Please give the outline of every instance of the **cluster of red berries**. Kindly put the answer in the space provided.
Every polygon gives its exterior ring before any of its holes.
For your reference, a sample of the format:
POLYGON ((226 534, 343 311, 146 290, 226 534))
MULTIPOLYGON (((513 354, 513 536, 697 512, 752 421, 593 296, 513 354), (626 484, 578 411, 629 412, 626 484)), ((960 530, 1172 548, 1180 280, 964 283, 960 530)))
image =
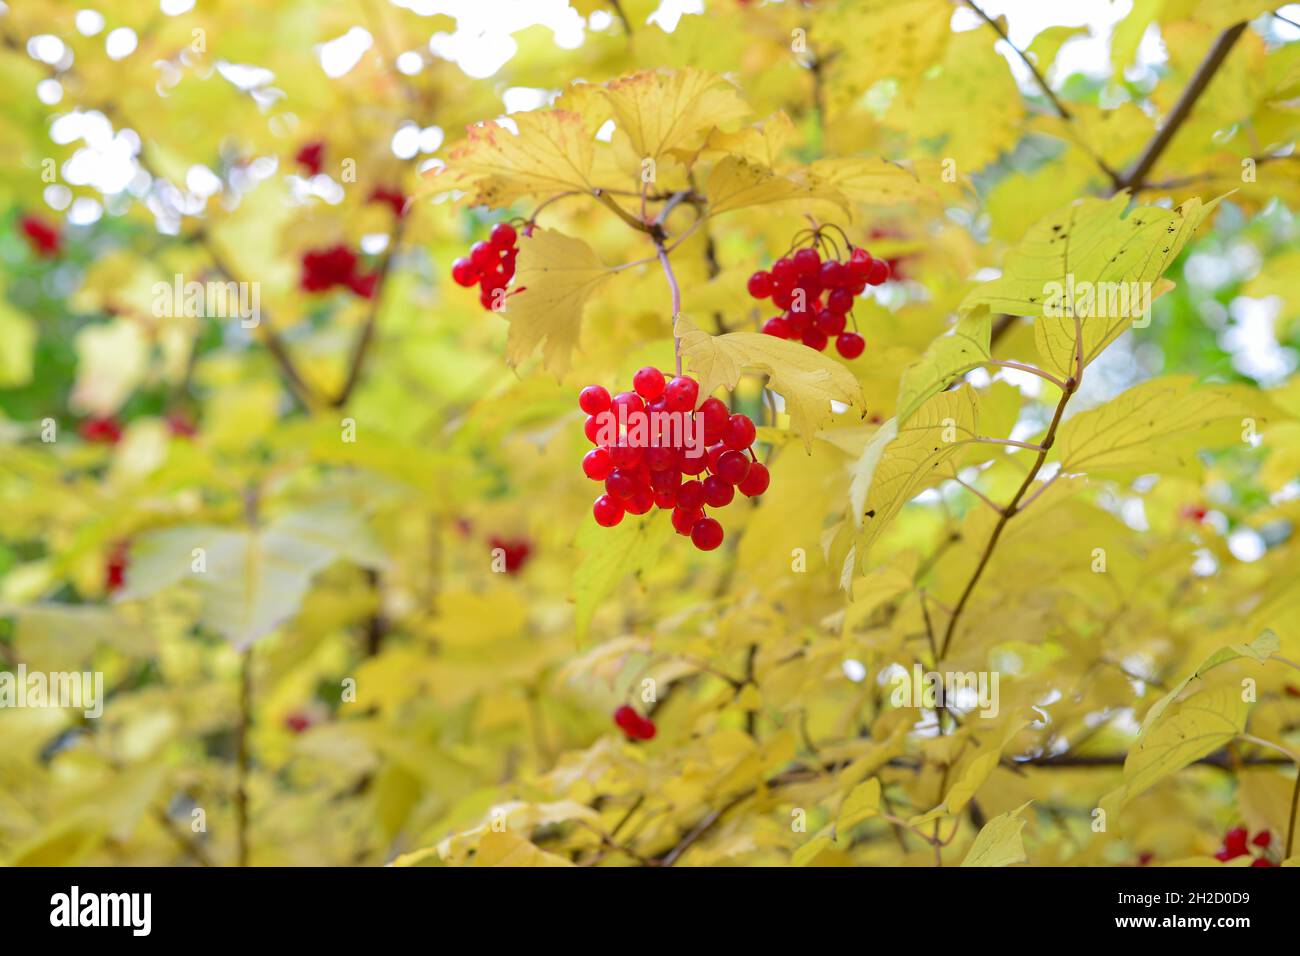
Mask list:
MULTIPOLYGON (((453 280, 462 287, 468 288, 477 284, 480 288, 480 304, 489 311, 501 311, 506 295, 505 290, 514 276, 518 251, 516 229, 508 223, 502 222, 493 226, 488 240, 474 243, 467 257, 458 258, 453 262, 451 272, 453 280)), ((523 235, 531 235, 532 228, 530 224, 523 227, 523 235)))
MULTIPOLYGON (((1267 830, 1260 831, 1250 838, 1247 829, 1240 825, 1227 830, 1221 849, 1215 853, 1215 858, 1223 862, 1252 854, 1248 846, 1253 846, 1266 853, 1271 843, 1271 833, 1267 830)), ((1256 855, 1250 867, 1274 867, 1279 865, 1264 855, 1256 855)))
POLYGON ((307 251, 302 258, 301 288, 308 292, 324 292, 336 286, 345 286, 360 297, 368 299, 373 297, 378 277, 376 273, 364 274, 358 271, 359 260, 357 255, 345 245, 339 244, 331 247, 307 251))
POLYGON ((874 259, 865 249, 850 246, 850 255, 844 262, 831 257, 823 261, 815 245, 799 249, 790 256, 778 259, 769 271, 759 271, 750 276, 747 286, 748 293, 756 300, 770 299, 783 313, 767 320, 761 331, 779 338, 802 341, 808 347, 823 352, 832 336, 840 356, 853 360, 862 354, 866 343, 856 331, 846 331, 846 325, 856 297, 869 285, 880 285, 889 279, 890 269, 886 261, 874 259))
POLYGON ((586 454, 581 465, 588 479, 604 482, 606 491, 593 504, 595 521, 606 528, 619 524, 625 513, 644 515, 656 506, 672 512, 673 527, 702 551, 714 550, 723 542, 723 525, 705 513, 704 507, 721 508, 732 502, 737 490, 748 497, 760 496, 771 481, 767 468, 754 458, 752 447, 757 432, 753 420, 742 414, 731 414, 725 403, 713 396, 698 404, 699 384, 687 375, 668 380, 656 367, 644 367, 633 376, 633 389, 614 396, 598 384, 585 387, 579 395, 579 406, 588 416, 584 432, 595 448, 586 454))
POLYGON ((642 716, 632 707, 628 705, 618 707, 613 716, 614 722, 625 734, 628 738, 636 740, 651 740, 655 735, 656 729, 652 720, 642 716))
POLYGON ((44 258, 51 258, 58 255, 61 249, 61 236, 58 229, 44 220, 34 215, 23 215, 20 220, 20 228, 29 245, 36 254, 44 258))
POLYGON ((324 141, 314 141, 303 144, 295 156, 295 161, 305 168, 308 174, 312 176, 318 175, 322 171, 325 145, 324 141))

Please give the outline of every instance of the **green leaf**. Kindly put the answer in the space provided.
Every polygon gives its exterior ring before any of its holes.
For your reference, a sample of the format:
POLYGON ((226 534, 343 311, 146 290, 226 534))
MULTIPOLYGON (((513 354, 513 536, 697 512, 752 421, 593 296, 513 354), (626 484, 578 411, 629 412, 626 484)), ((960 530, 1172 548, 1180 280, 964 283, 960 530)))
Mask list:
POLYGON ((577 537, 576 547, 585 555, 574 574, 573 595, 576 606, 576 627, 579 639, 585 638, 592 617, 600 604, 629 573, 641 573, 657 561, 661 550, 673 533, 671 523, 652 513, 639 520, 630 515, 612 529, 603 528, 590 521, 585 522, 577 537))

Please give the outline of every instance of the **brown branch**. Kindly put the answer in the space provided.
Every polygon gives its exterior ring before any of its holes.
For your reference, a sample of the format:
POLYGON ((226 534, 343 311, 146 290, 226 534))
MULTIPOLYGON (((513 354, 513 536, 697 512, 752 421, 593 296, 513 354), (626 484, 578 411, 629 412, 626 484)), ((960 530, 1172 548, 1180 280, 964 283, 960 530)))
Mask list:
POLYGON ((1028 69, 1039 87, 1049 100, 1060 118, 1069 121, 1073 116, 1060 101, 1036 66, 1021 49, 1013 43, 999 22, 989 16, 972 0, 965 0, 967 6, 971 9, 992 28, 1007 45, 1013 50, 1028 69))
POLYGON ((1116 190, 1141 188, 1145 179, 1190 113, 1247 26, 1247 22, 1241 22, 1225 30, 1216 40, 1197 69, 1177 102, 1160 128, 1131 168, 1116 185, 1116 190))
POLYGON ((1066 381, 1066 388, 1063 392, 1034 463, 1015 494, 1003 511, 986 545, 978 563, 948 621, 940 651, 940 659, 946 658, 956 627, 973 591, 991 558, 994 549, 1006 525, 1016 513, 1020 502, 1039 473, 1053 444, 1066 405, 1079 386, 1077 377, 1072 377, 1066 381))
POLYGON ((374 338, 387 279, 404 231, 405 215, 399 213, 390 234, 388 246, 378 267, 373 299, 363 326, 353 346, 346 379, 339 392, 329 403, 331 407, 339 408, 345 405, 360 381, 364 365, 374 338))
POLYGON ((1294 785, 1288 820, 1288 828, 1286 840, 1286 847, 1284 859, 1288 859, 1292 856, 1294 836, 1296 827, 1297 808, 1300 803, 1300 768, 1297 768, 1296 780, 1294 785))
POLYGON ((248 828, 248 785, 249 755, 248 738, 251 721, 251 678, 252 650, 251 646, 243 652, 240 671, 239 721, 236 734, 237 766, 235 801, 237 824, 236 838, 237 846, 237 867, 247 867, 249 859, 248 828))
POLYGON ((193 858, 200 865, 206 867, 214 867, 214 863, 200 844, 187 837, 185 833, 178 829, 174 822, 162 808, 156 808, 155 817, 164 830, 178 845, 185 853, 193 858))

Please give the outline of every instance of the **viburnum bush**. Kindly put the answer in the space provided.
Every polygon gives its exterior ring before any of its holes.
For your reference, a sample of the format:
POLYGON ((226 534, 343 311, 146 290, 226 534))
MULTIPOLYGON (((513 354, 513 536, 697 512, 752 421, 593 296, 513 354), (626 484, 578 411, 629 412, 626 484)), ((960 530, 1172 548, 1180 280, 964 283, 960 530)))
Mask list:
POLYGON ((1200 3, 1110 5, 1090 39, 1053 3, 1024 15, 942 0, 713 3, 674 22, 655 0, 546 5, 329 4, 284 0, 275 4, 0 5, 5 142, 0 192, 0 864, 156 865, 1001 866, 1294 866, 1300 745, 1300 429, 1296 28, 1264 6, 1200 3), (8 706, 5 677, 23 673, 101 673, 105 708, 8 706))

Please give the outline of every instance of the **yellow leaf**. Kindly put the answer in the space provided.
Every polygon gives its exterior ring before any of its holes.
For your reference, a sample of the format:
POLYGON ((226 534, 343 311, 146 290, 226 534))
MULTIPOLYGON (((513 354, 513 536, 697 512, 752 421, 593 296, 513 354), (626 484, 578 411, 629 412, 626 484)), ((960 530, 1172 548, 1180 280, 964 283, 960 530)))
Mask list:
POLYGON ((938 197, 935 191, 921 183, 916 174, 894 162, 878 157, 834 158, 815 161, 809 168, 810 177, 818 181, 823 188, 832 187, 850 201, 870 205, 889 206, 932 201, 938 197))
POLYGON ((542 850, 529 841, 513 833, 489 831, 483 834, 472 862, 475 867, 572 867, 573 863, 557 855, 542 850))
POLYGON ((656 563, 660 551, 673 532, 671 524, 659 515, 653 513, 640 520, 629 515, 614 529, 601 528, 592 521, 585 521, 578 534, 576 546, 585 556, 574 573, 573 592, 576 605, 576 626, 579 638, 584 637, 597 607, 629 573, 642 571, 656 563))
POLYGON ((832 841, 828 834, 820 834, 813 837, 796 850, 791 859, 791 865, 797 867, 805 867, 809 865, 825 850, 831 845, 832 841))
POLYGON ((1040 220, 1005 258, 1002 276, 974 289, 959 307, 964 314, 984 304, 993 312, 1038 317, 1035 330, 1038 350, 1046 369, 1064 378, 1075 373, 1076 323, 1082 328, 1083 365, 1087 365, 1135 319, 1162 290, 1155 283, 1219 201, 1206 205, 1194 197, 1172 210, 1141 205, 1124 216, 1130 197, 1122 192, 1109 199, 1085 198, 1040 220), (1094 313, 1076 318, 1072 304, 1081 312, 1094 313), (1085 297, 1094 292, 1091 304, 1085 297))
POLYGON ((1159 781, 1224 746, 1244 729, 1249 708, 1240 687, 1230 684, 1192 695, 1170 717, 1163 714, 1140 738, 1125 760, 1124 772, 1123 803, 1141 793, 1159 781))
POLYGON ((677 151, 688 153, 701 148, 712 128, 743 116, 749 110, 733 86, 721 77, 705 71, 688 68, 674 71, 644 71, 612 81, 607 85, 606 94, 613 110, 616 129, 628 138, 637 158, 658 160, 665 154, 677 151))
POLYGON ((1000 867, 1025 862, 1026 858, 1021 835, 1025 822, 1022 817, 1024 811, 1030 804, 1026 802, 1016 809, 999 815, 988 821, 977 836, 971 848, 961 863, 961 867, 1000 867))
POLYGON ((1040 31, 1031 42, 1025 52, 1033 56, 1040 73, 1046 75, 1062 46, 1076 36, 1089 34, 1088 28, 1083 26, 1053 26, 1040 31))
POLYGON ((847 215, 849 211, 847 203, 837 191, 799 176, 778 174, 768 167, 754 162, 742 156, 726 156, 712 168, 704 189, 710 216, 740 208, 797 200, 826 199, 837 202, 847 215))
POLYGON ((905 370, 900 384, 896 415, 899 426, 903 425, 920 406, 933 395, 942 391, 968 372, 990 361, 991 316, 985 308, 961 318, 951 332, 935 339, 920 359, 905 370))
POLYGON ((592 293, 612 275, 586 243, 554 231, 538 229, 530 236, 520 236, 516 284, 520 291, 506 298, 502 313, 510 324, 507 358, 511 365, 521 364, 540 344, 546 367, 560 377, 568 368, 572 352, 577 347, 584 308, 592 293))
POLYGON ((1242 416, 1254 416, 1261 427, 1265 421, 1243 402, 1245 395, 1239 387, 1227 385, 1196 387, 1193 376, 1169 376, 1140 383, 1104 405, 1076 415, 1063 425, 1054 444, 1065 471, 1086 471, 1091 475, 1135 476, 1142 473, 1165 472, 1178 463, 1180 453, 1194 461, 1196 450, 1240 439, 1242 416), (1216 435, 1215 425, 1225 426, 1216 435))
POLYGON ((897 433, 891 440, 889 434, 896 427, 890 419, 868 446, 855 468, 849 492, 855 524, 861 529, 857 552, 862 559, 906 503, 940 477, 939 465, 965 447, 977 434, 978 417, 977 394, 973 388, 965 387, 958 390, 940 393, 921 406, 907 425, 896 429, 897 433))
POLYGON ((27 316, 15 309, 4 300, 0 299, 0 384, 0 388, 15 388, 27 385, 32 379, 33 358, 37 335, 35 323, 27 316))
POLYGON ((836 839, 855 825, 879 813, 881 797, 881 785, 878 777, 873 777, 857 786, 850 792, 841 805, 835 826, 836 839))
POLYGON ((712 336, 697 329, 684 316, 678 318, 674 333, 680 337, 683 366, 694 373, 699 381, 701 397, 710 394, 719 387, 734 388, 745 368, 757 369, 769 373, 769 387, 782 396, 793 429, 803 437, 806 450, 810 448, 816 430, 833 418, 832 401, 863 408, 864 401, 858 381, 842 364, 802 345, 759 333, 738 332, 712 336))
POLYGON ((512 118, 520 131, 516 134, 494 122, 470 127, 465 140, 450 152, 450 163, 439 175, 450 175, 470 189, 470 204, 501 207, 524 197, 539 197, 569 191, 590 192, 593 188, 590 177, 593 160, 593 137, 583 117, 577 113, 563 110, 517 113, 512 118))

